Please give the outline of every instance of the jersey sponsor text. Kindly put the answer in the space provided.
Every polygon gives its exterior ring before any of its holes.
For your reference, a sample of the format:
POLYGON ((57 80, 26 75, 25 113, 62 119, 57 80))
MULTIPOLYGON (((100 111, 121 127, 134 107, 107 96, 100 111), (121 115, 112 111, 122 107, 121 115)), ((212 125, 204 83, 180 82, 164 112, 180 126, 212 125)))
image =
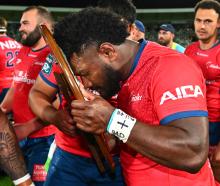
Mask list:
POLYGON ((177 87, 174 92, 175 93, 172 93, 169 91, 164 92, 161 98, 160 105, 163 105, 165 101, 171 100, 175 101, 174 100, 182 99, 186 98, 195 97, 201 96, 204 97, 204 95, 199 85, 194 85, 196 86, 191 85, 187 85, 185 86, 177 87))

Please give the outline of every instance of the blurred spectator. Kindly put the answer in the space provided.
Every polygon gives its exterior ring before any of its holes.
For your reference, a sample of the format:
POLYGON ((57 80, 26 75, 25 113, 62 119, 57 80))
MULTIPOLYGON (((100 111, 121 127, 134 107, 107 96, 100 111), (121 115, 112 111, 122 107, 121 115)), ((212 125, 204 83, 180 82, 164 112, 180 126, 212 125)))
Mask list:
POLYGON ((145 39, 145 28, 144 24, 140 21, 139 20, 135 20, 134 25, 135 25, 135 29, 133 29, 132 33, 133 31, 133 40, 137 41, 141 41, 141 40, 145 39))
POLYGON ((158 36, 158 43, 164 46, 166 46, 175 50, 179 52, 184 53, 185 49, 184 47, 177 43, 173 41, 175 36, 175 27, 174 29, 173 25, 169 24, 163 24, 159 27, 158 36))

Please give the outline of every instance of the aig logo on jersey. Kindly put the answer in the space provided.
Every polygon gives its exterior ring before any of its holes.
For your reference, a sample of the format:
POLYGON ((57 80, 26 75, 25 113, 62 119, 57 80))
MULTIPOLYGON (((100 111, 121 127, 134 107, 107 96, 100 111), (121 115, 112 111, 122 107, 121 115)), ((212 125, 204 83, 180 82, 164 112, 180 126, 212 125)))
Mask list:
POLYGON ((185 86, 177 87, 174 92, 168 91, 164 92, 161 98, 160 105, 162 105, 167 101, 173 100, 173 101, 181 99, 190 98, 195 97, 195 98, 200 96, 204 97, 204 95, 199 85, 187 85, 185 86))

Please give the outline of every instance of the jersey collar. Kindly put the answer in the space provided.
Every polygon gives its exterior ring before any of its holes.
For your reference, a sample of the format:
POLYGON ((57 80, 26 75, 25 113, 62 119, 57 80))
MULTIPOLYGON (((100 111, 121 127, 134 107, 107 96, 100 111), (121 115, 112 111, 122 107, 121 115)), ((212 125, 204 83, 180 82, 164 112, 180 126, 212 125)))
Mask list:
POLYGON ((140 41, 140 46, 138 51, 136 55, 132 66, 130 70, 129 76, 132 74, 136 67, 139 61, 141 55, 144 49, 147 44, 148 41, 147 41, 143 39, 144 40, 140 41))

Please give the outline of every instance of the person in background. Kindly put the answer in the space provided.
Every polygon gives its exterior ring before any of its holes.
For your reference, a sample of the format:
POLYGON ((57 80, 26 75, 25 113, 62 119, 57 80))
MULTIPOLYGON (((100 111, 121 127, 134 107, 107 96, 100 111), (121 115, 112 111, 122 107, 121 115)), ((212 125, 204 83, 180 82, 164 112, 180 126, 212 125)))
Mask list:
POLYGON ((145 40, 145 28, 144 24, 140 21, 139 20, 135 20, 134 25, 135 23, 135 29, 133 29, 133 33, 132 33, 134 37, 133 36, 133 40, 141 42, 144 38, 145 40))
POLYGON ((51 125, 43 128, 42 121, 37 117, 36 117, 29 106, 28 101, 29 92, 45 62, 47 56, 50 52, 50 50, 41 34, 38 26, 41 24, 45 24, 51 31, 53 27, 53 19, 49 11, 45 7, 39 6, 30 6, 25 9, 22 14, 19 31, 21 35, 21 42, 23 46, 16 58, 14 73, 14 77, 12 85, 1 105, 1 108, 5 111, 12 111, 15 123, 14 127, 18 134, 23 133, 28 134, 25 139, 20 141, 20 145, 24 155, 26 164, 29 171, 31 173, 32 179, 37 186, 42 186, 46 178, 46 172, 44 169, 44 164, 46 161, 50 145, 54 138, 55 128, 51 125))
POLYGON ((126 20, 128 27, 128 32, 130 33, 127 39, 136 40, 136 38, 135 34, 136 28, 134 23, 136 19, 136 8, 132 1, 133 0, 99 0, 97 4, 97 7, 103 8, 111 11, 115 13, 116 13, 122 17, 122 19, 126 20))
POLYGON ((160 25, 158 33, 158 43, 162 45, 170 48, 182 53, 184 53, 185 49, 184 47, 179 44, 175 42, 174 41, 175 33, 175 29, 172 24, 164 24, 160 25))
POLYGON ((210 149, 209 154, 214 174, 216 179, 220 184, 220 103, 220 96, 219 92, 220 88, 220 42, 218 33, 220 26, 220 3, 215 0, 202 0, 197 3, 195 7, 195 11, 194 23, 195 33, 198 39, 199 40, 189 45, 186 49, 185 54, 192 58, 201 68, 204 76, 206 80, 206 86, 207 90, 206 95, 208 112, 209 120, 209 139, 210 149))
MULTIPOLYGON (((71 102, 71 112, 72 116, 65 119, 50 106, 48 92, 53 91, 44 84, 48 91, 40 87, 42 79, 38 79, 30 94, 30 104, 35 113, 42 119, 48 121, 60 120, 65 121, 70 133, 75 134, 70 130, 76 127, 83 131, 98 134, 106 131, 122 141, 121 162, 127 186, 164 185, 197 186, 201 185, 214 186, 214 179, 207 159, 208 149, 208 126, 205 96, 205 85, 203 76, 198 66, 193 63, 191 59, 182 54, 161 46, 153 42, 143 40, 142 44, 125 38, 129 36, 126 21, 122 21, 119 15, 97 8, 87 8, 79 12, 67 16, 54 27, 54 38, 65 54, 76 75, 81 77, 84 87, 101 95, 88 97, 89 101, 75 100, 71 102), (118 92, 117 100, 118 104, 117 109, 106 101, 118 92)), ((43 76, 52 81, 51 73, 43 76)))
POLYGON ((6 31, 7 33, 7 22, 5 18, 4 17, 0 17, 0 103, 1 103, 10 87, 13 79, 14 63, 13 63, 16 56, 21 48, 21 45, 16 41, 8 36, 7 37, 6 31))

